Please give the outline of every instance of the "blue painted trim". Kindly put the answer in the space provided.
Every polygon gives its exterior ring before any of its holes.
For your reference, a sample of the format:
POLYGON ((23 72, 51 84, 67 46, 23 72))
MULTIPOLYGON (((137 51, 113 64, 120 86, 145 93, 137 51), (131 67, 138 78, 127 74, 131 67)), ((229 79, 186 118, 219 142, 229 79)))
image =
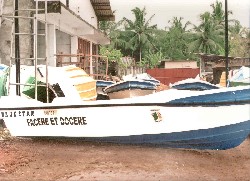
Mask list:
POLYGON ((157 86, 161 85, 160 84, 160 81, 152 79, 141 79, 144 81, 153 83, 157 86))
POLYGON ((130 81, 125 81, 120 83, 114 84, 104 89, 105 93, 109 93, 118 92, 124 90, 138 89, 147 90, 156 90, 156 85, 153 83, 145 81, 139 81, 134 80, 130 81))
POLYGON ((110 81, 106 81, 98 80, 96 82, 96 87, 105 87, 109 86, 113 84, 115 84, 115 82, 110 81))
POLYGON ((84 140, 89 141, 94 141, 115 143, 128 144, 141 144, 157 146, 162 147, 183 148, 200 149, 216 149, 223 150, 233 148, 241 144, 247 137, 250 133, 250 120, 244 122, 236 124, 214 128, 188 131, 170 133, 152 134, 137 135, 125 136, 99 137, 83 138, 84 140))
POLYGON ((204 90, 219 89, 219 87, 211 84, 207 84, 202 82, 194 82, 190 83, 186 83, 175 85, 172 86, 172 88, 180 90, 198 90, 202 91, 204 90))

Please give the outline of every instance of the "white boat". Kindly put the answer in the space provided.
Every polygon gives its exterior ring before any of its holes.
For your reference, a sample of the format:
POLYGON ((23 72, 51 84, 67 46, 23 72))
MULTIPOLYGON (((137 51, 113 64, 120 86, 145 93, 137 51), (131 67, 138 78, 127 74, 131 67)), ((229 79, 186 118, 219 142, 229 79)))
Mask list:
POLYGON ((171 89, 143 96, 121 99, 85 101, 81 99, 76 89, 73 91, 74 86, 70 86, 70 91, 62 88, 68 84, 73 85, 72 80, 64 76, 62 82, 56 81, 64 94, 56 94, 54 90, 50 92, 54 94, 50 103, 44 103, 37 100, 28 98, 24 96, 9 95, 0 97, 0 118, 4 121, 12 136, 25 137, 66 137, 83 138, 87 141, 97 141, 130 144, 141 144, 165 147, 201 149, 227 149, 235 147, 242 143, 246 139, 250 132, 250 86, 243 86, 199 91, 181 90, 171 89))
POLYGON ((173 89, 184 90, 194 90, 201 91, 213 89, 217 89, 222 88, 221 86, 212 84, 206 81, 201 80, 197 78, 187 78, 189 79, 182 80, 170 85, 169 87, 173 89))
POLYGON ((7 89, 6 85, 8 78, 9 67, 3 64, 0 64, 0 85, 3 85, 1 86, 0 87, 0 96, 8 95, 7 94, 7 89))
POLYGON ((236 70, 236 73, 234 70, 235 74, 229 79, 229 85, 233 87, 235 86, 244 85, 250 85, 250 68, 248 67, 243 66, 238 70, 236 70))
MULTIPOLYGON (((68 97, 71 99, 86 101, 95 100, 97 96, 96 87, 96 80, 89 76, 85 71, 78 67, 71 65, 72 66, 56 67, 48 67, 48 83, 50 88, 49 95, 50 103, 54 97, 68 97)), ((20 69, 20 83, 21 95, 30 98, 35 98, 35 81, 34 66, 26 66, 22 65, 20 69)), ((37 73, 38 95, 38 100, 43 101, 41 102, 46 102, 46 86, 45 88, 46 80, 46 65, 38 65, 37 67, 38 73, 37 73)), ((10 79, 12 83, 15 82, 16 71, 16 67, 12 65, 10 79)), ((8 95, 16 95, 16 86, 10 86, 9 93, 8 95)))

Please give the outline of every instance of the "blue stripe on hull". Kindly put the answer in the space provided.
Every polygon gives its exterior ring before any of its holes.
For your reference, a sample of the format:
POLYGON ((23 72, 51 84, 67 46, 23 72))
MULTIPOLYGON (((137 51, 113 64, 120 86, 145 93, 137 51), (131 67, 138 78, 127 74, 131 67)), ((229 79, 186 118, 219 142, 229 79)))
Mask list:
POLYGON ((202 91, 204 90, 219 89, 219 87, 215 85, 201 82, 193 82, 191 83, 185 83, 177 85, 173 85, 172 88, 180 90, 198 90, 202 91))
POLYGON ((167 103, 172 104, 203 104, 208 103, 212 104, 217 103, 223 103, 242 102, 249 102, 250 100, 250 89, 242 89, 244 90, 240 90, 232 91, 222 92, 210 94, 195 96, 187 97, 173 100, 167 103))
POLYGON ((141 144, 152 145, 162 147, 182 148, 199 149, 216 149, 223 150, 235 147, 241 144, 246 138, 250 133, 250 120, 244 122, 232 125, 227 126, 223 126, 215 128, 197 130, 178 132, 172 133, 150 134, 141 135, 121 136, 108 137, 88 138, 84 138, 84 140, 91 141, 107 142, 127 144, 141 144))

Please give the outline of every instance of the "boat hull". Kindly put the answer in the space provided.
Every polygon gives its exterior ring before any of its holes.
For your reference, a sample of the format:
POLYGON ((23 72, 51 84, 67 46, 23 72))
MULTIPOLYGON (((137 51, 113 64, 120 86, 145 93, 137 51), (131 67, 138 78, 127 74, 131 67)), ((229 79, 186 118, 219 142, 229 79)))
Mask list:
POLYGON ((224 150, 236 147, 242 143, 247 137, 249 133, 249 129, 247 130, 241 130, 242 128, 250 126, 250 121, 244 122, 232 125, 200 130, 194 130, 182 132, 155 134, 142 135, 138 135, 118 137, 119 136, 113 137, 85 138, 86 141, 90 141, 109 142, 114 143, 135 144, 142 144, 152 146, 164 147, 194 149, 201 149, 224 150), (228 130, 232 128, 233 128, 229 133, 228 130), (212 131, 215 134, 211 134, 212 131))
POLYGON ((97 141, 130 144, 146 144, 167 147, 182 148, 205 149, 227 149, 232 148, 240 144, 250 133, 249 104, 245 105, 221 106, 206 106, 184 107, 148 105, 137 104, 129 105, 101 105, 84 106, 80 105, 74 106, 34 107, 26 109, 25 107, 18 109, 0 111, 2 116, 8 129, 13 136, 18 136, 39 137, 43 136, 48 137, 80 137, 87 141, 97 141), (242 115, 236 115, 241 111, 242 115))

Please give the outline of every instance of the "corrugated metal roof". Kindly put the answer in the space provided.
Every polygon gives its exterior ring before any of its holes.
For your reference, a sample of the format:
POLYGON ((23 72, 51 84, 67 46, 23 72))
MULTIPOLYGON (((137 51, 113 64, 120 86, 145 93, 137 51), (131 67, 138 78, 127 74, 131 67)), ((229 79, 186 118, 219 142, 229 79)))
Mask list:
POLYGON ((108 0, 90 0, 93 7, 96 15, 99 21, 114 21, 115 19, 115 17, 112 10, 110 5, 110 1, 108 0))

